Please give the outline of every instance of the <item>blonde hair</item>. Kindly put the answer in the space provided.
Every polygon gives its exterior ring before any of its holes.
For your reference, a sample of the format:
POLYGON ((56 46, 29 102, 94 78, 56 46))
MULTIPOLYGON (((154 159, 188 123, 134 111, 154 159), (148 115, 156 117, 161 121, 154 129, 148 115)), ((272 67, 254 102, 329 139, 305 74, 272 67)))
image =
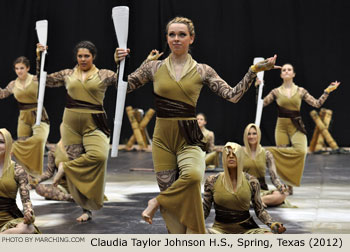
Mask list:
POLYGON ((185 24, 187 26, 190 36, 195 36, 195 30, 193 22, 189 19, 185 17, 176 17, 171 20, 170 20, 166 26, 166 33, 168 33, 169 28, 171 24, 178 23, 185 24))

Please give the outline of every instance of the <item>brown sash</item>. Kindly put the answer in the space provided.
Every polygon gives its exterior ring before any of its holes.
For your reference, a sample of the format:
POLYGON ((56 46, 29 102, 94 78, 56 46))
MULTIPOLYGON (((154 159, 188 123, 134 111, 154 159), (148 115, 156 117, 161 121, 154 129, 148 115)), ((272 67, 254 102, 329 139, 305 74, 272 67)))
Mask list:
POLYGON ((110 135, 110 130, 108 126, 107 116, 104 110, 102 105, 98 105, 87 102, 86 101, 76 100, 69 96, 67 92, 67 97, 66 108, 75 108, 90 109, 104 112, 102 113, 93 113, 92 116, 93 119, 98 128, 109 137, 110 135))
POLYGON ((0 197, 0 211, 5 211, 9 213, 15 218, 20 218, 24 216, 17 206, 16 201, 15 199, 0 197))
MULTIPOLYGON (((153 93, 155 97, 155 108, 157 117, 162 118, 167 118, 184 117, 182 118, 191 117, 195 117, 196 114, 195 107, 183 102, 170 99, 163 97, 153 93)), ((194 146, 198 146, 204 151, 206 151, 206 143, 202 140, 204 140, 203 134, 199 127, 196 119, 191 120, 178 120, 179 130, 180 128, 180 133, 185 139, 188 144, 194 146)))
POLYGON ((277 105, 278 109, 278 117, 285 118, 290 118, 295 127, 300 131, 306 135, 307 133, 306 129, 301 117, 300 112, 301 111, 295 111, 289 110, 285 108, 281 107, 277 105))
MULTIPOLYGON (((37 108, 37 103, 22 103, 17 101, 17 103, 20 111, 21 110, 26 110, 34 108, 37 108)), ((45 108, 43 108, 42 113, 41 122, 46 122, 44 123, 50 124, 48 116, 46 111, 45 108)), ((35 111, 32 111, 34 117, 36 118, 37 113, 36 109, 35 111)))
POLYGON ((240 211, 229 209, 219 205, 214 202, 215 214, 215 220, 222 223, 236 223, 241 222, 250 218, 251 217, 249 211, 240 211))

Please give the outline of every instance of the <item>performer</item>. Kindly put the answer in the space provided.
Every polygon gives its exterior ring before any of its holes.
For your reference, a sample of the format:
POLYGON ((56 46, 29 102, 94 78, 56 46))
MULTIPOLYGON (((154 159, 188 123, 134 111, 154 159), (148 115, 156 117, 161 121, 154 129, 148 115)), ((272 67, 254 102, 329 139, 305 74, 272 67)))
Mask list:
POLYGON ((198 125, 201 130, 205 140, 207 144, 206 145, 206 154, 205 158, 206 170, 212 170, 219 166, 219 156, 221 152, 220 148, 216 147, 215 147, 214 143, 215 139, 214 132, 207 129, 206 129, 205 125, 207 124, 207 117, 202 113, 198 113, 196 117, 198 124, 198 125))
MULTIPOLYGON (((103 107, 103 101, 105 92, 108 86, 117 84, 117 74, 112 71, 104 69, 98 69, 93 63, 98 51, 91 41, 81 41, 75 46, 74 53, 78 64, 72 69, 67 69, 48 75, 46 83, 47 87, 59 87, 64 85, 67 90, 67 101, 64 113, 61 134, 62 141, 69 159, 69 161, 61 161, 58 166, 58 171, 54 179, 55 186, 64 174, 67 180, 69 191, 75 202, 79 204, 83 209, 83 214, 77 218, 77 222, 84 222, 89 220, 93 217, 91 210, 99 210, 103 205, 106 170, 109 147, 109 136, 110 132, 108 128, 106 114, 103 107)), ((36 47, 42 52, 45 48, 40 43, 36 47)))
POLYGON ((261 132, 258 126, 252 123, 245 128, 243 139, 244 141, 243 156, 242 154, 243 162, 243 171, 253 176, 258 179, 260 185, 262 202, 267 206, 277 206, 282 204, 285 200, 288 195, 287 189, 285 185, 281 182, 277 175, 275 164, 273 156, 269 151, 264 149, 260 144, 261 136, 261 132), (268 169, 271 181, 278 190, 269 190, 265 180, 266 169, 268 169))
MULTIPOLYGON (((38 78, 29 73, 30 67, 30 62, 26 57, 22 56, 16 59, 13 64, 15 71, 17 75, 17 79, 12 81, 3 89, 0 88, 0 99, 6 98, 13 94, 18 103, 18 106, 20 110, 18 121, 17 135, 18 139, 13 145, 13 149, 12 151, 17 162, 26 169, 28 173, 34 176, 37 176, 41 174, 43 169, 43 161, 45 146, 49 132, 49 120, 45 108, 43 108, 41 121, 40 125, 35 125, 37 108, 38 82, 38 78)), ((37 61, 37 76, 40 71, 39 66, 40 59, 38 56, 37 61)))
POLYGON ((260 187, 259 182, 255 177, 243 172, 243 163, 244 161, 242 156, 243 152, 240 145, 228 141, 224 147, 222 160, 224 171, 210 176, 205 180, 203 206, 205 219, 209 216, 212 204, 214 201, 215 215, 215 221, 212 227, 207 229, 208 233, 237 234, 241 234, 245 233, 252 234, 271 233, 268 229, 259 228, 253 219, 249 212, 250 202, 252 202, 255 212, 260 221, 267 225, 275 233, 282 233, 286 230, 281 223, 275 222, 264 208, 261 201, 260 194, 260 187))
MULTIPOLYGON (((78 65, 73 69, 67 69, 51 74, 47 76, 46 85, 49 87, 59 87, 64 85, 67 90, 67 102, 63 117, 63 121, 61 129, 61 135, 62 143, 70 161, 61 161, 58 166, 58 171, 54 179, 54 185, 58 185, 59 180, 65 175, 70 193, 76 203, 80 205, 83 210, 83 214, 77 218, 77 222, 84 222, 92 219, 92 210, 97 210, 103 207, 103 202, 106 198, 104 195, 107 160, 109 151, 109 141, 110 131, 107 124, 107 117, 103 107, 103 101, 105 92, 108 86, 117 84, 118 74, 110 70, 103 69, 99 69, 92 63, 97 55, 97 49, 93 43, 89 41, 81 41, 75 47, 74 52, 78 65)), ((40 43, 36 46, 41 52, 45 49, 40 43)))
POLYGON ((0 131, 0 233, 15 234, 25 234, 40 233, 40 231, 33 225, 35 218, 30 198, 29 192, 27 188, 27 174, 21 166, 11 160, 12 136, 6 129, 2 128, 0 131), (20 195, 24 210, 24 216, 18 208, 16 204, 16 197, 18 190, 20 195))
POLYGON ((46 199, 62 201, 73 201, 73 197, 69 192, 68 183, 64 175, 60 180, 57 186, 53 186, 52 184, 40 184, 40 183, 49 179, 57 172, 59 164, 62 162, 68 162, 69 159, 62 143, 61 139, 48 153, 48 160, 47 167, 44 173, 38 178, 31 180, 29 185, 29 189, 35 189, 36 193, 42 196, 46 199))
MULTIPOLYGON (((194 26, 191 20, 183 17, 176 17, 167 24, 166 31, 166 39, 172 53, 164 60, 152 61, 142 65, 133 73, 128 76, 128 88, 130 92, 142 86, 148 82, 153 81, 157 116, 154 132, 152 149, 153 161, 159 187, 161 191, 159 195, 148 202, 148 207, 142 212, 142 217, 151 224, 153 217, 160 205, 162 215, 168 229, 169 233, 205 233, 205 229, 201 197, 201 182, 205 168, 203 135, 198 126, 195 111, 197 101, 202 87, 206 85, 215 93, 227 100, 236 103, 248 89, 256 75, 256 71, 273 68, 277 56, 260 63, 249 68, 248 72, 237 86, 233 88, 223 81, 213 69, 207 65, 197 63, 188 52, 190 46, 194 41, 195 35, 194 26)), ((122 60, 130 51, 121 48, 117 48, 118 59, 122 60)))
POLYGON ((328 97, 329 93, 335 90, 341 82, 334 81, 324 91, 321 97, 317 100, 309 94, 307 90, 296 85, 293 81, 295 74, 293 66, 290 64, 284 64, 281 70, 281 77, 283 81, 281 86, 272 90, 264 99, 264 106, 268 105, 275 100, 278 108, 278 117, 275 130, 275 139, 277 147, 266 148, 273 154, 275 160, 278 174, 288 185, 290 194, 293 194, 293 186, 300 186, 307 150, 307 144, 306 131, 300 115, 300 108, 302 100, 306 101, 310 105, 317 108, 321 107, 328 97), (290 145, 292 147, 286 147, 290 145))

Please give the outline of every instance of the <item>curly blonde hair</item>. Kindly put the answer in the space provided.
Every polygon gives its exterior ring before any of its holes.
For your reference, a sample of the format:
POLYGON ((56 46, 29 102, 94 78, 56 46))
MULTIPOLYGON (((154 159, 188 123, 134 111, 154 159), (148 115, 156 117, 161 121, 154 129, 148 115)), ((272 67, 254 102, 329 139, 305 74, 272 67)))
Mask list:
POLYGON ((168 33, 169 26, 174 23, 178 23, 185 24, 188 28, 188 29, 190 36, 195 36, 195 30, 193 22, 189 19, 185 17, 176 17, 171 20, 170 20, 166 26, 166 33, 168 33))

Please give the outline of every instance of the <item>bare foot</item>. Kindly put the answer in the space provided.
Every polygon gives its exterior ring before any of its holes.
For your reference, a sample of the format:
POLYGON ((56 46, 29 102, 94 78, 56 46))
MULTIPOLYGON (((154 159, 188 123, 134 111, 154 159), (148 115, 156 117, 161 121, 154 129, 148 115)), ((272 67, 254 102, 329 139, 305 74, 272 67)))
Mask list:
POLYGON ((85 211, 81 216, 76 219, 76 221, 81 222, 86 222, 90 220, 91 220, 92 217, 87 213, 85 211))
POLYGON ((64 173, 63 163, 62 162, 60 163, 59 164, 58 170, 53 180, 53 185, 56 186, 57 186, 62 177, 63 177, 64 173))
POLYGON ((146 209, 142 212, 142 218, 147 222, 150 224, 152 224, 152 220, 154 215, 158 209, 160 205, 156 198, 152 198, 152 199, 148 201, 148 205, 146 209))

